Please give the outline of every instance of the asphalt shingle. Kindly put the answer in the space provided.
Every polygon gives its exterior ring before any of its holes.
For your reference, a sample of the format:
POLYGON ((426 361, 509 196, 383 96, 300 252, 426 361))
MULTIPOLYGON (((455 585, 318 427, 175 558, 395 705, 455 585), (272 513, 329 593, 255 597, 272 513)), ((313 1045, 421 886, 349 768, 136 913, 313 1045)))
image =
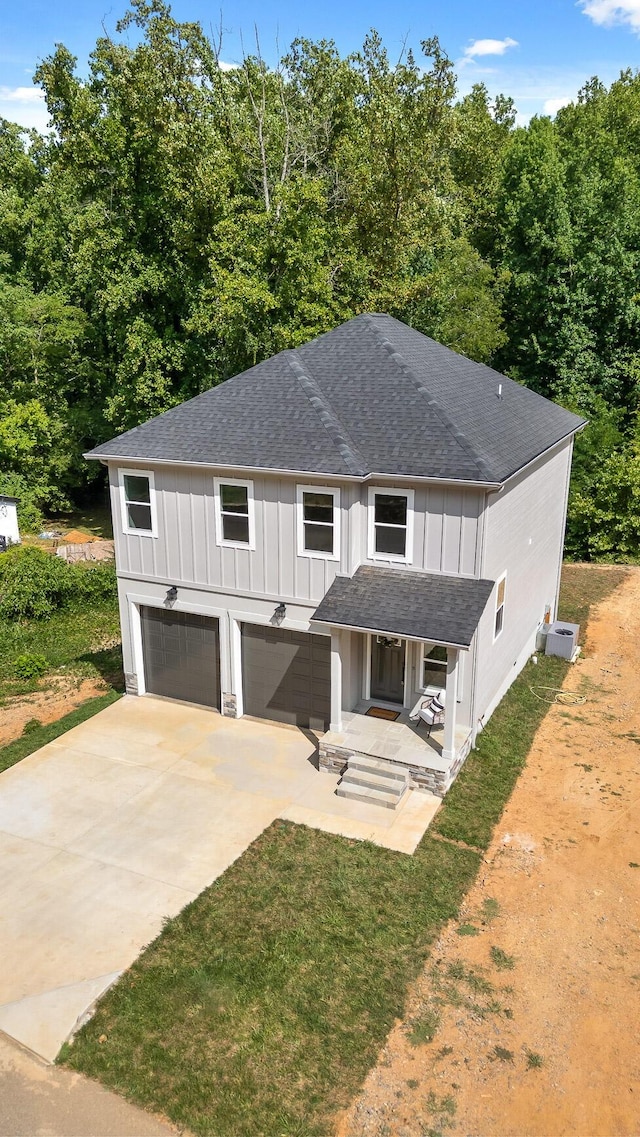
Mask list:
POLYGON ((360 566, 352 577, 336 577, 314 614, 311 621, 398 636, 406 636, 427 641, 468 648, 494 586, 493 581, 416 572, 384 567, 360 566))
POLYGON ((156 460, 363 477, 375 473, 497 484, 584 424, 582 419, 485 366, 465 358, 388 315, 361 315, 293 351, 284 351, 191 400, 95 448, 88 456, 156 460))

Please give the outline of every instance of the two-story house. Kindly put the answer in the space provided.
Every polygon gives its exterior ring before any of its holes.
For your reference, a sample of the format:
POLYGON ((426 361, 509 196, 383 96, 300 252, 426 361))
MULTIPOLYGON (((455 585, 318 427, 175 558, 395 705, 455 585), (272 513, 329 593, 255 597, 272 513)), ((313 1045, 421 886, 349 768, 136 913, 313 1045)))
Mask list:
POLYGON ((458 355, 387 315, 362 315, 297 349, 283 352, 90 452, 109 467, 127 691, 201 703, 229 716, 253 715, 320 732, 320 766, 342 770, 351 756, 365 753, 408 772, 409 784, 445 793, 487 719, 534 649, 541 622, 556 615, 573 439, 583 420, 492 370, 458 355), (445 724, 433 731, 408 717, 419 699, 442 691, 445 724))

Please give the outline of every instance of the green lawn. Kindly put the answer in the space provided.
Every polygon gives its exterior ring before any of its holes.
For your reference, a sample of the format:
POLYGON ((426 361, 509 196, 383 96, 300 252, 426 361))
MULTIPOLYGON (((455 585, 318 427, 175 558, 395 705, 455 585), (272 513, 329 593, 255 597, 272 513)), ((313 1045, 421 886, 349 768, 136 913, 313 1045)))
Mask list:
POLYGON ((71 674, 78 677, 101 676, 117 689, 122 684, 121 665, 120 632, 117 602, 115 598, 80 607, 59 609, 43 620, 0 620, 0 708, 12 697, 46 687, 47 677, 53 674, 71 674), (41 680, 20 680, 15 675, 15 662, 18 657, 31 654, 43 656, 47 663, 47 672, 41 680))
MULTIPOLYGON (((455 914, 481 862, 478 853, 427 834, 413 857, 276 821, 226 873, 172 921, 99 1005, 96 1014, 59 1059, 198 1133, 219 1137, 311 1137, 332 1132, 334 1111, 348 1104, 375 1059, 394 1020, 402 1015, 407 983, 417 974, 440 927, 455 914)), ((442 835, 484 847, 512 789, 547 706, 529 693, 530 682, 560 685, 568 664, 543 658, 533 673, 526 671, 496 711, 438 815, 434 829, 442 835)), ((620 582, 611 571, 571 566, 561 614, 570 619, 587 591, 592 604, 620 582)))
POLYGON ((62 1057, 70 1066, 88 1073, 144 1105, 159 1110, 198 1133, 226 1137, 329 1133, 331 1112, 349 1103, 395 1019, 402 1014, 406 984, 416 975, 441 924, 454 915, 480 864, 477 854, 426 838, 414 858, 283 822, 275 822, 225 874, 179 915, 101 1003, 96 1016, 62 1057))

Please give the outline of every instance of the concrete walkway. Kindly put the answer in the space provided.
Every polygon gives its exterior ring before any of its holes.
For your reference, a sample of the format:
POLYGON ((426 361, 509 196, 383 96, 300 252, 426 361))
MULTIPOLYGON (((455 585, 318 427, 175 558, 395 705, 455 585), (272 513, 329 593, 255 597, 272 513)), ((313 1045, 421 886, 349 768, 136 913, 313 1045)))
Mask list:
POLYGON ((227 868, 272 821, 279 817, 354 838, 365 838, 398 851, 413 852, 440 802, 423 793, 411 793, 396 812, 336 797, 337 778, 315 769, 315 741, 302 731, 249 720, 228 720, 209 710, 153 698, 125 697, 0 775, 0 1019, 0 1029, 50 1061, 82 1016, 160 931, 165 918, 176 914, 227 868))
POLYGON ((104 1089, 97 1083, 69 1071, 53 1067, 0 1034, 0 1137, 115 1137, 177 1137, 179 1131, 172 1126, 131 1105, 115 1094, 104 1089))

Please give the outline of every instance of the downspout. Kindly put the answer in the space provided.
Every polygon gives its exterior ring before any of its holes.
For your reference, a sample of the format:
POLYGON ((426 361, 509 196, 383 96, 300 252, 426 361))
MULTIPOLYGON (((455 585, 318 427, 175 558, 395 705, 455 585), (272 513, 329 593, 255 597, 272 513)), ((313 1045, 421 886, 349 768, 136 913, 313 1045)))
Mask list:
POLYGON ((568 501, 570 482, 572 467, 572 456, 574 444, 574 436, 572 436, 569 447, 569 451, 567 471, 565 482, 564 508, 560 556, 559 560, 556 587, 553 608, 553 620, 557 620, 562 568, 563 564, 564 545, 565 541, 568 510, 568 501))
MULTIPOLYGON (((488 517, 490 505, 490 493, 501 493, 503 486, 497 491, 486 492, 484 496, 484 504, 477 546, 478 554, 476 568, 476 579, 482 579, 484 575, 488 534, 488 517)), ((474 634, 474 640, 472 656, 472 675, 471 720, 472 746, 475 746, 478 729, 477 711, 478 693, 478 671, 479 641, 478 626, 474 634)))

